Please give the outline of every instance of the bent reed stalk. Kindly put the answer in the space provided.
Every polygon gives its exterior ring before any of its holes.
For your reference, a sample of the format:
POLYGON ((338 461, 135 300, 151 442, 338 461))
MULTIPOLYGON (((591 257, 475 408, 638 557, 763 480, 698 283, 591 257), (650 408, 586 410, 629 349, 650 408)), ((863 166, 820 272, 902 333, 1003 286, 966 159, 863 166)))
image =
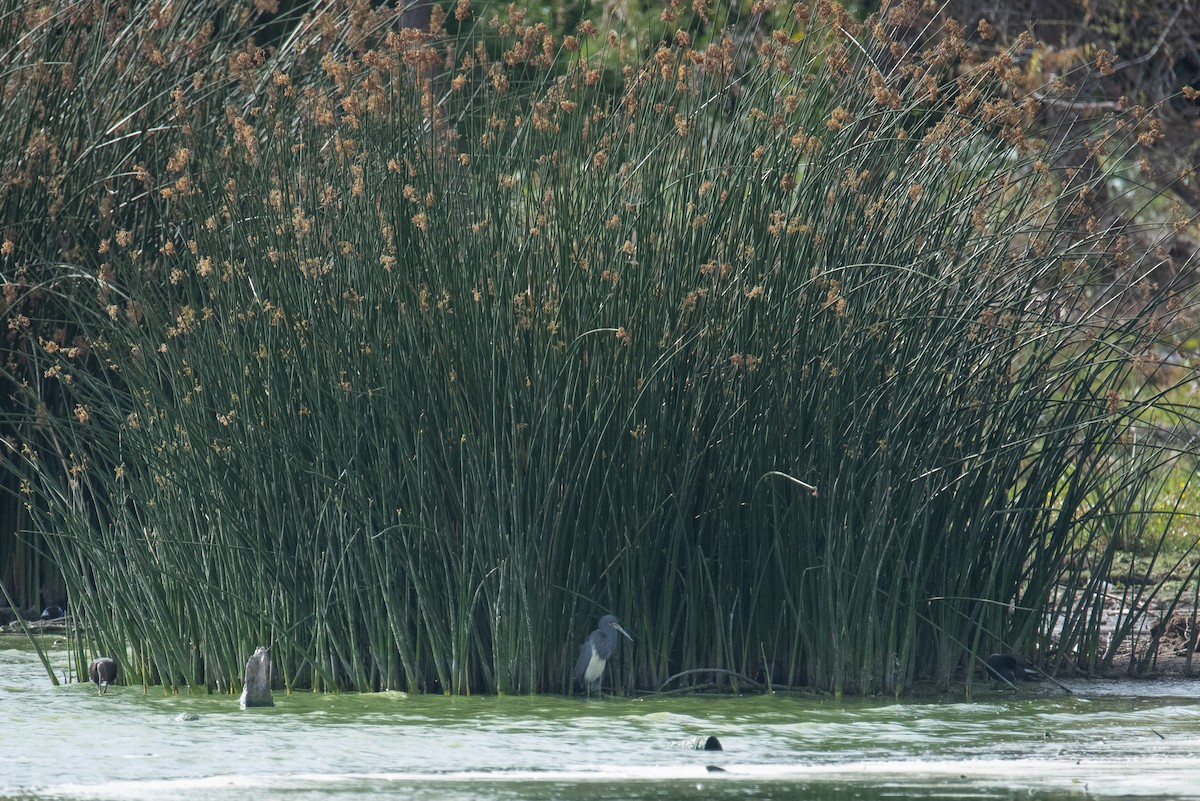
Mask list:
MULTIPOLYGON (((587 24, 564 38, 510 10, 502 21, 462 3, 423 31, 403 29, 390 11, 324 2, 270 53, 213 33, 227 58, 140 74, 140 84, 107 84, 113 104, 140 113, 137 132, 105 131, 95 148, 131 148, 102 178, 113 200, 79 212, 96 241, 60 274, 32 241, 13 234, 5 268, 28 261, 55 281, 79 346, 29 333, 27 415, 37 432, 6 449, 42 533, 67 577, 85 651, 120 652, 130 680, 235 691, 246 655, 263 643, 287 688, 513 693, 568 689, 573 651, 601 613, 613 611, 637 639, 610 666, 617 686, 631 692, 701 669, 737 684, 896 694, 924 679, 969 681, 975 653, 1018 649, 1053 667, 1087 669, 1115 653, 1120 641, 1100 639, 1103 570, 1082 571, 1083 554, 1111 555, 1113 529, 1168 524, 1135 510, 1178 446, 1146 429, 1188 422, 1166 395, 1142 392, 1141 370, 1189 302, 1132 251, 1096 201, 1108 173, 1086 179, 1056 169, 1056 155, 1077 144, 1047 129, 1034 138, 1035 105, 1006 99, 1014 78, 1003 59, 972 64, 969 45, 951 30, 925 50, 889 18, 858 23, 833 4, 770 10, 765 36, 720 31, 689 12, 645 55, 587 24)), ((1136 159, 1138 127, 1097 122, 1094 144, 1114 172, 1136 159)), ((126 32, 184 50, 139 4, 126 32)), ((186 36, 211 7, 167 21, 186 36)), ((15 58, 51 36, 7 44, 15 58)), ((107 56, 90 49, 76 71, 107 56)))

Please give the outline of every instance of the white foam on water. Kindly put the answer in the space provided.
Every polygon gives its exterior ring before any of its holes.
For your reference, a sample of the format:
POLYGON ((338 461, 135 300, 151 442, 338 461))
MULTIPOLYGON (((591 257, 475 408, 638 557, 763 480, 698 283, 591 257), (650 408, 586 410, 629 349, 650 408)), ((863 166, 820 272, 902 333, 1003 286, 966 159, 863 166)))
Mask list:
POLYGON ((951 781, 965 788, 975 786, 1077 791, 1095 797, 1200 798, 1200 755, 1194 758, 1069 759, 1011 760, 992 759, 946 760, 903 759, 819 764, 724 764, 717 773, 702 765, 673 766, 601 766, 559 770, 307 773, 263 775, 231 774, 192 778, 106 782, 99 784, 63 784, 39 789, 38 796, 89 799, 180 799, 249 792, 371 786, 380 789, 402 790, 404 785, 478 784, 481 790, 500 784, 556 784, 693 781, 716 782, 781 782, 886 785, 901 787, 944 786, 951 781))

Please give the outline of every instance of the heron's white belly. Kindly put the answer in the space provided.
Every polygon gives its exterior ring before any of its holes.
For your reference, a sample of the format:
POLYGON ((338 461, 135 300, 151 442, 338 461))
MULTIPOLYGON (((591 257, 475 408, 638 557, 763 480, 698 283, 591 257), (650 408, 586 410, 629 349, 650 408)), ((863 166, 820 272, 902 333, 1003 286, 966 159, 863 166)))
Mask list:
POLYGON ((584 673, 584 681, 589 684, 598 680, 605 669, 606 661, 593 652, 584 673))

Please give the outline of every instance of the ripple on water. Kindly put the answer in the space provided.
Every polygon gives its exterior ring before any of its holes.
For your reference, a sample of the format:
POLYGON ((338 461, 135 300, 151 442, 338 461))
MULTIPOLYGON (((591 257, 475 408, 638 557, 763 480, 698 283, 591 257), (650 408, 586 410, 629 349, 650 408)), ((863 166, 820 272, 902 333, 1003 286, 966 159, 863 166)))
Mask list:
POLYGON ((1110 695, 990 698, 984 703, 849 702, 777 696, 588 701, 556 697, 447 699, 439 696, 276 694, 276 708, 243 712, 233 696, 143 694, 140 688, 114 687, 102 698, 83 685, 52 688, 34 654, 0 651, 0 753, 5 753, 0 798, 101 798, 224 801, 254 796, 345 801, 384 794, 459 800, 482 798, 798 798, 967 797, 1006 798, 1138 795, 1197 797, 1195 776, 1200 775, 1200 708, 1191 699, 1110 695), (709 753, 679 748, 676 744, 708 733, 720 736, 725 752, 709 753), (53 743, 31 756, 30 743, 53 743))

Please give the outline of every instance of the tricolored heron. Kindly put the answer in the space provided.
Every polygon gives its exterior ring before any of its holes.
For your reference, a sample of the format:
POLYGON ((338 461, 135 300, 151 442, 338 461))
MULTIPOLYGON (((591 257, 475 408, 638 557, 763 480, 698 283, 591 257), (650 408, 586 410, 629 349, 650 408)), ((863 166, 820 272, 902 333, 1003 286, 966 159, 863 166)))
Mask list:
POLYGON ((588 636, 582 645, 575 670, 576 679, 589 695, 593 691, 599 692, 601 680, 608 660, 613 654, 618 643, 617 634, 619 632, 632 642, 632 638, 619 624, 615 616, 606 614, 599 622, 599 627, 588 636))
POLYGON ((116 661, 109 657, 100 657, 91 662, 88 669, 89 678, 98 686, 98 694, 104 694, 110 684, 115 681, 118 673, 118 666, 116 661))
POLYGON ((271 664, 267 647, 259 646, 247 661, 243 690, 240 700, 240 705, 242 709, 253 707, 265 707, 274 706, 271 690, 271 664))

